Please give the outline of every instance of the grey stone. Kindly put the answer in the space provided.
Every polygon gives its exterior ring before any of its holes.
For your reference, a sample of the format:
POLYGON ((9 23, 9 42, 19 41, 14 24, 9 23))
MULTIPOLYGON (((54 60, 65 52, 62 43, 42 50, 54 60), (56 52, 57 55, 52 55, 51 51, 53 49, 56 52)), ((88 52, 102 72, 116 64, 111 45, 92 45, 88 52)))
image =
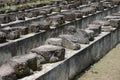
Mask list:
POLYGON ((102 26, 102 31, 105 32, 109 32, 113 30, 113 27, 111 26, 102 26))
POLYGON ((9 34, 12 30, 12 28, 8 26, 9 27, 2 28, 1 31, 7 33, 5 34, 9 34))
POLYGON ((83 30, 81 29, 77 29, 73 26, 69 26, 67 30, 68 34, 70 34, 74 36, 75 39, 76 37, 77 42, 81 44, 88 44, 89 42, 89 37, 88 33, 87 33, 83 30))
POLYGON ((62 46, 69 49, 75 50, 79 50, 81 47, 77 42, 78 42, 76 38, 75 39, 73 35, 69 35, 67 34, 65 35, 61 35, 58 37, 62 38, 62 46))
POLYGON ((119 27, 120 25, 120 19, 110 19, 110 25, 113 27, 119 27))
POLYGON ((18 20, 25 20, 25 14, 23 13, 18 13, 20 14, 16 14, 18 15, 16 16, 18 20))
POLYGON ((98 36, 101 32, 101 25, 94 24, 91 24, 87 25, 87 26, 89 30, 93 30, 94 32, 94 36, 98 36))
POLYGON ((32 49, 31 52, 35 53, 39 55, 43 56, 47 64, 48 61, 49 62, 51 63, 54 62, 60 61, 64 59, 65 57, 65 49, 63 47, 51 45, 44 45, 42 46, 41 46, 37 48, 32 49))
POLYGON ((107 20, 114 19, 120 19, 120 16, 116 16, 110 15, 103 18, 107 20))
POLYGON ((89 41, 93 41, 95 36, 95 32, 93 30, 85 29, 86 33, 88 33, 89 37, 89 41))
POLYGON ((29 33, 29 30, 27 26, 19 26, 15 27, 12 27, 13 30, 19 30, 20 31, 20 35, 25 35, 29 33))
POLYGON ((103 26, 109 26, 110 24, 110 22, 109 21, 101 20, 97 20, 93 21, 93 24, 97 24, 103 26))
POLYGON ((7 33, 7 38, 8 40, 12 40, 20 38, 20 31, 18 30, 14 30, 16 31, 11 31, 8 35, 7 33))
POLYGON ((40 63, 37 63, 37 54, 33 53, 29 53, 29 54, 22 55, 20 56, 16 56, 12 58, 8 61, 6 62, 9 63, 14 70, 16 75, 17 75, 18 78, 22 78, 26 76, 30 75, 34 72, 33 71, 42 69, 41 68, 41 67, 40 63))
POLYGON ((61 8, 57 6, 58 7, 52 7, 52 12, 61 12, 61 8))
POLYGON ((91 14, 95 13, 95 9, 96 10, 94 7, 86 7, 88 8, 83 8, 81 11, 81 13, 85 16, 89 14, 91 14))
POLYGON ((16 15, 12 14, 13 15, 9 15, 10 21, 16 21, 16 15))
POLYGON ((62 39, 60 38, 50 38, 48 39, 47 39, 45 43, 51 45, 62 46, 62 39))
POLYGON ((1 14, 0 17, 0 24, 7 23, 11 22, 9 15, 5 14, 1 14))
POLYGON ((80 10, 73 10, 74 13, 76 18, 82 18, 83 15, 82 14, 80 10))
POLYGON ((4 63, 0 68, 0 77, 1 79, 0 80, 17 80, 17 77, 14 70, 8 63, 4 63))
POLYGON ((45 8, 40 11, 45 11, 47 15, 48 14, 51 14, 52 12, 52 8, 45 8))
POLYGON ((105 2, 104 1, 103 6, 106 10, 106 8, 111 8, 112 7, 112 3, 110 2, 105 2))
POLYGON ((40 29, 39 24, 38 22, 32 22, 34 23, 30 23, 28 26, 29 30, 29 33, 35 32, 39 32, 40 29))
POLYGON ((37 22, 39 23, 40 30, 46 30, 50 29, 50 27, 51 23, 44 20, 44 21, 37 22))
POLYGON ((71 21, 75 20, 75 14, 72 12, 67 12, 65 11, 60 14, 64 15, 65 19, 65 21, 71 21))
POLYGON ((46 19, 49 23, 52 23, 50 24, 54 27, 59 27, 57 26, 61 25, 65 23, 65 19, 63 15, 54 15, 56 16, 51 16, 46 19))

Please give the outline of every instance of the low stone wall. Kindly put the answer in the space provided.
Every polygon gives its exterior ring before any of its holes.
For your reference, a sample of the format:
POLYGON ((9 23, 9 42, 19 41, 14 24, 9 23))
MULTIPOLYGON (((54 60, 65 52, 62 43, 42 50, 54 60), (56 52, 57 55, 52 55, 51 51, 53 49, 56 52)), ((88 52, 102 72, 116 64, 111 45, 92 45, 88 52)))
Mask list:
MULTIPOLYGON (((58 27, 59 28, 49 30, 42 32, 30 34, 23 36, 21 38, 7 42, 6 43, 0 44, 0 64, 2 64, 3 60, 6 59, 6 60, 14 56, 28 53, 31 49, 39 46, 42 44, 44 44, 45 40, 51 37, 56 37, 60 34, 62 34, 66 32, 66 28, 70 25, 74 25, 79 28, 86 28, 86 25, 92 22, 93 20, 100 19, 109 14, 113 12, 117 12, 119 10, 120 6, 116 6, 110 9, 104 10, 103 12, 99 12, 85 17, 81 19, 79 19, 69 23, 67 23, 58 27)), ((16 25, 18 25, 17 23, 16 25)))
POLYGON ((95 40, 91 42, 91 43, 87 45, 82 45, 81 43, 81 49, 77 51, 69 50, 66 51, 66 59, 62 61, 50 64, 47 64, 43 65, 43 67, 42 71, 39 71, 32 75, 28 77, 26 77, 22 79, 19 80, 69 80, 73 78, 77 73, 79 73, 89 66, 93 63, 97 61, 102 57, 118 43, 120 42, 119 36, 120 36, 119 32, 120 33, 119 29, 115 29, 114 31, 110 32, 102 32, 99 36, 95 38, 95 40))

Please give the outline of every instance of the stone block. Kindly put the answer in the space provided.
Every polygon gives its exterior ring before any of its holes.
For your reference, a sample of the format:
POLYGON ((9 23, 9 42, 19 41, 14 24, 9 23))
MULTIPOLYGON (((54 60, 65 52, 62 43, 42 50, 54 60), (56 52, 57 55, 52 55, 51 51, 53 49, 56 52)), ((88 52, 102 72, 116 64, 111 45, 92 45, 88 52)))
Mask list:
POLYGON ((17 78, 22 78, 29 75, 33 74, 33 71, 40 70, 41 70, 41 66, 39 62, 38 64, 37 58, 37 54, 33 53, 29 53, 29 54, 22 55, 20 56, 16 56, 12 58, 8 61, 6 62, 9 63, 12 68, 14 69, 15 73, 17 76, 17 78))
POLYGON ((106 20, 115 19, 120 19, 120 16, 116 16, 110 15, 103 18, 106 20))
POLYGON ((89 14, 91 14, 95 13, 95 9, 96 10, 94 7, 86 7, 88 8, 83 8, 81 11, 81 13, 85 16, 89 14))
POLYGON ((58 36, 62 39, 62 46, 69 49, 74 50, 79 50, 81 47, 78 43, 77 39, 76 38, 75 39, 73 35, 69 35, 65 34, 67 35, 62 35, 58 36))
POLYGON ((0 24, 3 24, 11 22, 9 15, 5 14, 1 14, 0 17, 0 24))
POLYGON ((111 26, 102 26, 102 32, 109 32, 113 30, 113 27, 111 26))
POLYGON ((52 12, 61 12, 61 8, 57 6, 58 7, 52 7, 52 12))
POLYGON ((91 24, 87 25, 88 28, 87 29, 95 31, 94 32, 94 36, 98 36, 101 32, 101 25, 91 24))
POLYGON ((81 29, 77 29, 73 26, 68 26, 67 33, 73 35, 75 37, 73 38, 77 40, 77 43, 84 44, 88 44, 89 42, 89 37, 88 33, 81 29))
POLYGON ((25 35, 29 33, 29 30, 27 26, 19 26, 15 27, 12 27, 13 30, 19 30, 20 31, 20 35, 25 35))
POLYGON ((45 44, 53 45, 58 46, 62 46, 62 39, 60 38, 50 38, 46 40, 45 44))
POLYGON ((39 24, 40 23, 34 22, 28 25, 29 31, 29 33, 35 32, 39 32, 40 29, 39 24))
POLYGON ((25 20, 25 14, 24 13, 20 13, 16 15, 17 19, 20 20, 25 20))
POLYGON ((0 67, 0 80, 17 80, 17 77, 14 70, 10 65, 11 64, 5 63, 0 67))
POLYGON ((65 23, 65 19, 63 15, 54 15, 56 16, 51 16, 46 19, 50 24, 51 22, 51 26, 56 27, 57 27, 65 23))
POLYGON ((38 22, 39 24, 40 30, 46 30, 50 29, 50 27, 51 23, 46 21, 42 21, 38 22))
POLYGON ((44 57, 46 63, 51 63, 63 60, 65 57, 65 49, 63 47, 51 45, 44 45, 39 47, 38 47, 31 50, 31 52, 35 53, 42 56, 43 57, 44 57))
POLYGON ((119 27, 120 25, 120 19, 110 19, 110 25, 113 27, 119 27))
POLYGON ((8 40, 12 40, 20 38, 20 31, 18 30, 14 30, 16 31, 11 31, 8 35, 7 33, 7 38, 8 40))
POLYGON ((110 22, 109 21, 101 20, 97 20, 93 21, 93 24, 97 24, 103 26, 109 26, 110 24, 110 22))
POLYGON ((82 18, 83 15, 82 14, 80 10, 73 10, 73 14, 74 13, 76 18, 82 18))
POLYGON ((60 14, 64 15, 65 19, 65 21, 71 21, 75 20, 75 14, 72 12, 67 12, 65 11, 60 14))
POLYGON ((93 30, 85 29, 86 32, 89 36, 89 41, 93 41, 95 36, 95 32, 93 30))

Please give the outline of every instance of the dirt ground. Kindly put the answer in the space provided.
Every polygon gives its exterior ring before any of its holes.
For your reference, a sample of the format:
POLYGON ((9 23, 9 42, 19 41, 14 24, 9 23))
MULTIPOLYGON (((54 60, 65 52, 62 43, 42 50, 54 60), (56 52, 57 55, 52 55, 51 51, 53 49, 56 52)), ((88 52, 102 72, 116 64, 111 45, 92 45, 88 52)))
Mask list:
POLYGON ((75 80, 120 80, 120 43, 114 48, 106 55, 99 61, 95 64, 90 67, 90 69, 89 69, 82 74, 81 74, 74 79, 75 80))

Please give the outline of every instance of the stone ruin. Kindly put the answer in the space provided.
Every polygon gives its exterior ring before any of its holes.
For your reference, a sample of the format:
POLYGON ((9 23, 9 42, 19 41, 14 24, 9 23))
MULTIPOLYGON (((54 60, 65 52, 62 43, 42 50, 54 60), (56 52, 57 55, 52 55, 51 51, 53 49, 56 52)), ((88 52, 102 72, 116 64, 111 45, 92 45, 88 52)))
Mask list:
MULTIPOLYGON (((54 63, 60 61, 65 60, 66 49, 69 50, 79 50, 81 49, 81 45, 85 45, 90 44, 93 40, 94 42, 94 38, 98 36, 103 32, 111 32, 114 28, 118 28, 120 23, 120 13, 114 13, 110 16, 108 16, 104 18, 106 20, 96 20, 91 23, 92 24, 86 24, 87 28, 83 29, 76 28, 76 26, 72 25, 67 25, 67 28, 66 33, 61 34, 55 37, 49 38, 45 41, 45 44, 38 47, 34 48, 29 51, 29 53, 15 56, 9 59, 10 60, 5 60, 1 66, 0 67, 0 80, 15 80, 34 74, 35 71, 40 71, 45 67, 41 66, 48 63, 54 63)), ((32 21, 29 23, 24 24, 26 25, 4 26, 6 27, 0 26, 0 44, 3 44, 9 42, 9 40, 15 40, 20 38, 22 34, 23 35, 26 35, 32 33, 39 33, 43 30, 51 30, 51 27, 55 27, 56 30, 58 27, 62 27, 60 25, 66 24, 66 20, 67 21, 71 22, 76 20, 76 18, 83 18, 83 16, 86 16, 90 14, 94 14, 95 12, 99 10, 103 10, 109 8, 110 8, 114 5, 110 2, 97 2, 92 5, 89 7, 81 9, 78 9, 79 4, 81 4, 81 1, 81 0, 79 2, 79 3, 75 3, 74 1, 68 0, 68 2, 65 2, 61 3, 62 2, 58 0, 54 5, 58 5, 60 4, 60 6, 53 6, 49 5, 41 8, 37 10, 28 11, 24 12, 27 9, 31 7, 32 8, 36 6, 40 6, 40 4, 29 6, 21 7, 19 8, 15 7, 11 7, 10 10, 0 10, 0 17, 1 21, 0 22, 1 24, 6 23, 4 24, 17 20, 15 19, 22 20, 26 20, 26 16, 28 18, 36 17, 36 18, 40 15, 44 15, 44 19, 43 19, 40 21, 32 21), (8 15, 8 13, 14 12, 18 12, 16 11, 23 11, 23 13, 14 14, 12 15, 8 15), (57 14, 51 15, 53 12, 57 12, 57 14), (66 5, 65 9, 62 8, 66 5), (67 6, 67 3, 71 3, 69 4, 67 6)), ((15 4, 21 3, 20 2, 21 0, 20 1, 16 1, 15 4)), ((117 1, 112 1, 115 3, 113 4, 118 4, 117 1)), ((47 3, 43 3, 43 5, 47 5, 47 3)), ((94 2, 96 0, 93 0, 90 2, 94 2)), ((83 2, 82 4, 85 3, 87 2, 83 2)), ((25 1, 21 2, 24 3, 24 2, 25 1)))

